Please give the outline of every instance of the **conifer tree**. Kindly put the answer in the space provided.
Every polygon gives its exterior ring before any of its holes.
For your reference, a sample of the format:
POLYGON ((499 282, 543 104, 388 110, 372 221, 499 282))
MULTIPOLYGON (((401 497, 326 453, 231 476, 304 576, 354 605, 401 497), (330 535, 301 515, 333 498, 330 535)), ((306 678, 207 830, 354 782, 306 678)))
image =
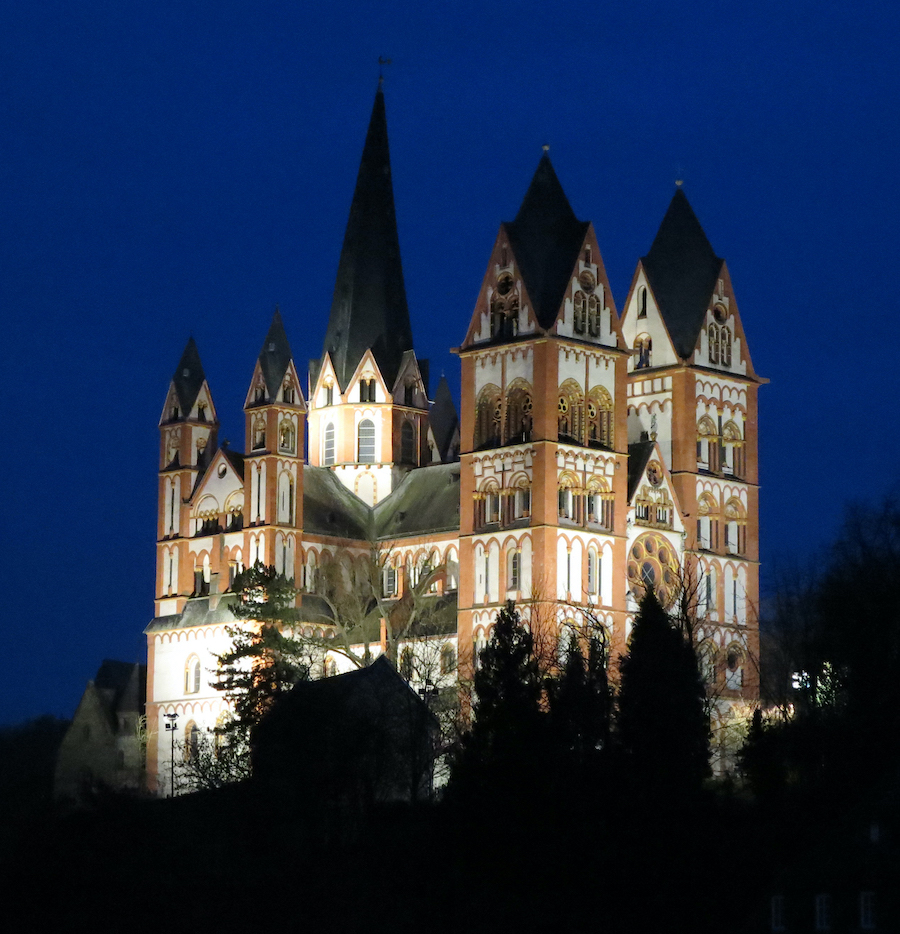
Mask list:
POLYGON ((566 656, 560 676, 549 684, 550 718, 550 738, 561 779, 565 782, 577 781, 584 785, 594 784, 600 776, 603 762, 608 758, 612 699, 607 673, 607 652, 605 643, 595 634, 589 638, 587 656, 577 647, 572 647, 566 656))
POLYGON ((706 707, 706 693, 693 646, 671 621, 652 589, 647 590, 634 623, 629 652, 622 660, 617 716, 617 740, 624 776, 635 793, 669 798, 697 793, 709 771, 709 722, 706 707))
POLYGON ((216 731, 233 753, 246 755, 252 731, 280 695, 290 690, 297 681, 308 679, 314 659, 306 642, 293 636, 290 627, 297 615, 294 606, 296 591, 283 575, 278 574, 273 567, 258 563, 237 576, 234 587, 238 598, 232 608, 232 614, 244 624, 226 628, 232 642, 232 648, 217 657, 219 664, 218 678, 214 686, 225 693, 231 708, 231 715, 216 731))
POLYGON ((498 614, 488 644, 480 653, 474 678, 473 724, 462 738, 451 767, 450 794, 459 798, 477 797, 485 802, 505 799, 508 803, 518 791, 531 785, 528 778, 535 770, 535 763, 539 760, 544 716, 541 711, 542 684, 531 633, 523 626, 513 601, 509 601, 498 614))

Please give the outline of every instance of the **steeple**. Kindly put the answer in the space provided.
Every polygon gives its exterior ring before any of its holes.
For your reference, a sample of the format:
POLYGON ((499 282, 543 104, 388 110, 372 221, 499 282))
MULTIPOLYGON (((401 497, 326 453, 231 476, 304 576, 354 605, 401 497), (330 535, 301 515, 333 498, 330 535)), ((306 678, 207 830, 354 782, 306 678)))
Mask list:
POLYGON ((641 261, 653 293, 676 351, 682 359, 687 359, 693 353, 723 262, 715 253, 688 201, 680 186, 673 197, 649 252, 641 261))
POLYGON ((204 373, 198 349, 192 335, 188 341, 172 379, 172 383, 176 393, 182 417, 187 418, 190 414, 205 379, 204 373))
POLYGON ((589 225, 589 223, 577 220, 545 150, 515 220, 504 225, 540 326, 547 329, 553 325, 589 225))
POLYGON ((267 394, 270 400, 274 400, 277 396, 292 358, 291 352, 283 324, 279 309, 276 307, 270 327, 259 355, 259 364, 265 383, 267 394))
POLYGON ((413 348, 412 336, 403 278, 391 177, 384 96, 380 85, 376 94, 339 263, 333 300, 323 353, 330 353, 341 390, 346 387, 366 350, 371 349, 388 387, 392 387, 404 352, 413 348))

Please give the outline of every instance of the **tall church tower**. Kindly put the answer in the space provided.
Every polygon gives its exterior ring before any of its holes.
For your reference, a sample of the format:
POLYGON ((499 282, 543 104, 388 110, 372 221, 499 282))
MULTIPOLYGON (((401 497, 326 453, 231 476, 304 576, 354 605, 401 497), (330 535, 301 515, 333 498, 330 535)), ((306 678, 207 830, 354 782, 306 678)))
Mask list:
POLYGON ((501 225, 466 338, 458 352, 462 361, 459 644, 480 647, 501 603, 510 598, 525 604, 533 624, 555 632, 565 623, 580 624, 585 609, 602 622, 614 640, 624 640, 625 577, 613 569, 624 567, 627 499, 627 436, 624 404, 627 352, 593 226, 576 218, 546 153, 541 160, 515 220, 501 225))
POLYGON ((306 407, 280 313, 276 310, 257 361, 244 406, 246 433, 244 472, 247 565, 251 566, 260 560, 293 581, 299 553, 298 542, 303 523, 303 477, 306 407))
POLYGON ((189 510, 185 508, 199 479, 212 459, 217 445, 218 421, 196 343, 190 338, 172 378, 159 424, 160 434, 157 551, 157 583, 156 616, 181 612, 188 596, 208 588, 212 571, 208 559, 196 566, 187 546, 191 534, 189 510))
POLYGON ((310 362, 310 464, 330 467, 343 484, 371 506, 385 498, 409 470, 425 462, 428 420, 427 361, 416 361, 401 264, 390 167, 384 95, 379 85, 369 125, 339 263, 333 301, 321 360, 310 362))
POLYGON ((670 475, 685 519, 685 560, 696 599, 698 617, 705 621, 701 650, 709 667, 708 676, 718 681, 725 697, 755 697, 758 687, 759 526, 758 521, 757 399, 758 387, 766 381, 755 374, 726 263, 716 255, 680 186, 676 191, 648 254, 638 264, 622 317, 623 334, 634 350, 628 364, 628 432, 631 443, 656 441, 670 475))

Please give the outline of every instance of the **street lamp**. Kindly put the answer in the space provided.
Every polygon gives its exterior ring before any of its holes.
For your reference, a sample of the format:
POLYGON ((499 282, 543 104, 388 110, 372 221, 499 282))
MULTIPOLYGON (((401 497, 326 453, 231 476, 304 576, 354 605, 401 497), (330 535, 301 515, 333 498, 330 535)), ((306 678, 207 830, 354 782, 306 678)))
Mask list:
POLYGON ((178 714, 174 712, 165 714, 166 721, 165 728, 170 734, 171 739, 170 760, 170 796, 174 798, 174 744, 177 725, 178 714))

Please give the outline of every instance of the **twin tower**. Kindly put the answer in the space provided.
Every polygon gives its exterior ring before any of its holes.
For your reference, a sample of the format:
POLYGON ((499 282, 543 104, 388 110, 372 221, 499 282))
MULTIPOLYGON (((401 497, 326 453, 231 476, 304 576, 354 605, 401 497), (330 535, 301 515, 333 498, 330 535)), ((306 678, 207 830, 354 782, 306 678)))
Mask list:
MULTIPOLYGON (((699 649, 722 719, 757 695, 758 518, 757 389, 763 381, 754 371, 726 263, 715 254, 681 188, 677 189, 648 253, 639 262, 620 314, 613 299, 593 225, 577 219, 545 153, 514 221, 501 224, 471 320, 461 345, 462 391, 459 418, 445 380, 430 394, 427 362, 416 358, 402 272, 391 179, 384 97, 377 91, 341 254, 323 353, 302 381, 277 311, 257 360, 245 403, 246 452, 218 445, 216 412, 197 349, 190 340, 172 379, 161 419, 156 615, 148 628, 148 714, 155 737, 166 714, 176 714, 185 739, 215 724, 224 706, 208 681, 231 618, 226 597, 239 570, 261 560, 294 581, 311 626, 327 631, 316 596, 322 565, 337 561, 353 571, 376 550, 383 562, 380 599, 401 602, 425 569, 441 569, 429 587, 451 614, 452 623, 429 633, 446 676, 478 657, 500 605, 513 598, 535 625, 563 638, 589 621, 606 629, 614 652, 623 651, 640 595, 651 586, 668 606, 689 589, 699 649)), ((337 649, 326 659, 325 672, 346 671, 351 662, 337 649)), ((151 775, 165 762, 169 739, 150 751, 151 775)))

